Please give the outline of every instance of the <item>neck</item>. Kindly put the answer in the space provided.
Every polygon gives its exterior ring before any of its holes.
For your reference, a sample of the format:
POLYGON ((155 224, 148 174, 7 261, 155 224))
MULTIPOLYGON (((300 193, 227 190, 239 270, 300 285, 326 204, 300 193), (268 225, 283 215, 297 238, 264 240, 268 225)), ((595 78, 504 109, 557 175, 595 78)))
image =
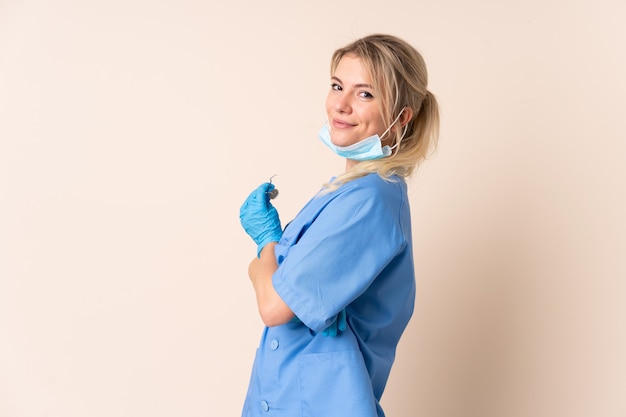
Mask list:
POLYGON ((359 164, 359 161, 348 159, 346 159, 346 167, 345 171, 346 173, 359 164))

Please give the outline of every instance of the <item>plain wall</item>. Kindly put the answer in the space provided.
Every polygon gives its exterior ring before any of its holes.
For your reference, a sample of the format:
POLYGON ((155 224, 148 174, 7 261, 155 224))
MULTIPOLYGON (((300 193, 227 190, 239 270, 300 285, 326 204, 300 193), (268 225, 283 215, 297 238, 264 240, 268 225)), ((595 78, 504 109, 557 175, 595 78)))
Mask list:
POLYGON ((626 4, 622 0, 436 1, 284 1, 120 0, 90 1, 0 0, 0 417, 91 417, 239 416, 261 327, 246 269, 256 249, 237 221, 239 205, 253 188, 273 175, 281 194, 275 203, 285 224, 327 179, 343 170, 343 163, 318 140, 329 83, 328 64, 332 50, 368 33, 388 32, 405 38, 422 52, 430 71, 430 88, 441 103, 442 123, 439 149, 410 182, 418 289, 415 315, 402 340, 383 402, 389 417, 623 417, 626 413, 626 163, 626 47, 626 4))

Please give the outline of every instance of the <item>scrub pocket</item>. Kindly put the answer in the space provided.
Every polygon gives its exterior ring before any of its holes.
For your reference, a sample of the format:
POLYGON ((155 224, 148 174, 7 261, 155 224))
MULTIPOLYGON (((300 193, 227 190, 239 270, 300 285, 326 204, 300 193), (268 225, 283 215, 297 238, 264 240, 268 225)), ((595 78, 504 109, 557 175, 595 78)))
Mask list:
POLYGON ((302 417, 344 417, 348 416, 361 417, 377 417, 376 401, 373 395, 370 378, 360 351, 339 351, 326 353, 306 354, 299 357, 299 386, 301 399, 302 417))

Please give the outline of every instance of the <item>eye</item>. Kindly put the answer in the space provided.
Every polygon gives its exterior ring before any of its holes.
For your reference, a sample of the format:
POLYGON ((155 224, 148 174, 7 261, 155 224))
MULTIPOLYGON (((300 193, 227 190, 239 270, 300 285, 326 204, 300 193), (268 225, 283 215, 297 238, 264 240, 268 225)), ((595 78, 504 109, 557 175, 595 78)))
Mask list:
POLYGON ((362 98, 367 99, 371 99, 375 97, 370 93, 367 91, 361 91, 360 93, 359 91, 359 96, 362 98))
POLYGON ((342 91, 342 87, 339 84, 335 83, 331 83, 331 89, 337 91, 342 91))

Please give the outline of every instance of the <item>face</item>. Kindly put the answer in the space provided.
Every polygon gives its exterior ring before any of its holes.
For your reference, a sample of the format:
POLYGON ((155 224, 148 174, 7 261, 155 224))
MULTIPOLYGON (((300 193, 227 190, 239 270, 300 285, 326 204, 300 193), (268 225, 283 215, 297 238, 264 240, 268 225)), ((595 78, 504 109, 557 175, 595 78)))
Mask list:
POLYGON ((387 127, 384 122, 380 112, 378 93, 374 90, 368 73, 362 65, 361 61, 358 57, 347 55, 341 59, 331 78, 331 89, 328 94, 326 102, 326 107, 332 142, 338 146, 349 146, 375 134, 381 135, 387 127))

